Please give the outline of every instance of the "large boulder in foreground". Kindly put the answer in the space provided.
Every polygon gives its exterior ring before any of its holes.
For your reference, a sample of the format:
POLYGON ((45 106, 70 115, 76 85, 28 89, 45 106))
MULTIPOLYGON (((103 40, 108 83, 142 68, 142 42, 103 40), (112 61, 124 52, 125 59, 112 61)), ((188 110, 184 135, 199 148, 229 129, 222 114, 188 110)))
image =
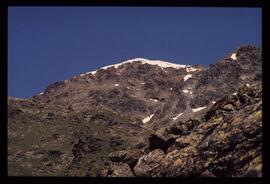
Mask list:
POLYGON ((134 175, 131 169, 128 164, 120 162, 111 162, 108 166, 104 168, 99 170, 97 174, 97 177, 134 177, 134 175))
POLYGON ((157 149, 140 158, 137 164, 134 168, 134 174, 135 172, 136 176, 143 177, 151 176, 154 177, 162 176, 160 172, 160 167, 161 163, 165 156, 165 155, 163 151, 159 149, 157 149))

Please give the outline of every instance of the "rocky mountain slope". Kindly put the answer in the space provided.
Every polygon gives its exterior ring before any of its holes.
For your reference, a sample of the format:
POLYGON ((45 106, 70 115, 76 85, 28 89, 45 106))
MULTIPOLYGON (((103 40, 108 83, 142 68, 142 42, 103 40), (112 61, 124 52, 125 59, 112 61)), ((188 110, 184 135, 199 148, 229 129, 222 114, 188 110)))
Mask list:
POLYGON ((208 177, 257 176, 261 176, 262 160, 262 111, 261 113, 262 104, 261 93, 262 95, 261 85, 257 84, 249 88, 245 85, 237 91, 237 95, 227 95, 218 101, 210 109, 201 119, 191 119, 185 122, 178 122, 168 126, 158 133, 150 135, 149 140, 149 146, 142 149, 131 149, 113 152, 109 156, 109 160, 99 172, 99 176, 107 177, 124 176, 155 177, 160 177, 164 176, 169 177, 208 177))
POLYGON ((103 176, 232 176, 261 175, 261 92, 262 63, 261 56, 261 50, 252 46, 241 46, 230 53, 224 58, 209 67, 174 64, 162 61, 138 58, 114 65, 104 67, 95 71, 49 85, 41 94, 36 95, 29 99, 8 98, 8 167, 9 175, 103 176))

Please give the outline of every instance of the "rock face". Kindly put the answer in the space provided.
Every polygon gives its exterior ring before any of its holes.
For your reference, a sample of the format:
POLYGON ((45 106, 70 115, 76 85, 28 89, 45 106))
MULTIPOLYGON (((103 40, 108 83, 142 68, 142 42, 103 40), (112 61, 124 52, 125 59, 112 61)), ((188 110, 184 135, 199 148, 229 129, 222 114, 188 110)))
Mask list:
POLYGON ((65 176, 140 177, 183 176, 210 177, 261 176, 262 158, 261 150, 262 138, 262 96, 261 81, 262 71, 261 50, 252 46, 240 46, 223 59, 207 68, 201 66, 179 65, 158 61, 152 61, 140 58, 111 66, 104 67, 96 71, 87 73, 64 81, 57 82, 48 86, 44 92, 29 99, 8 98, 8 168, 9 175, 50 176, 65 176))
MULTIPOLYGON (((178 137, 171 144, 165 154, 162 150, 156 149, 149 153, 145 153, 138 161, 134 169, 135 176, 149 176, 154 177, 158 176, 177 177, 186 177, 195 176, 200 177, 207 176, 205 177, 261 176, 261 170, 262 164, 261 162, 262 152, 261 148, 262 144, 262 103, 261 94, 262 91, 260 83, 250 87, 244 86, 238 90, 237 95, 226 96, 220 100, 206 113, 205 117, 201 119, 198 126, 194 127, 191 132, 185 135, 176 134, 178 137), (249 99, 248 101, 242 101, 243 97, 249 99)), ((161 141, 160 149, 164 147, 161 141)), ((151 140, 152 134, 149 138, 149 143, 151 140)))

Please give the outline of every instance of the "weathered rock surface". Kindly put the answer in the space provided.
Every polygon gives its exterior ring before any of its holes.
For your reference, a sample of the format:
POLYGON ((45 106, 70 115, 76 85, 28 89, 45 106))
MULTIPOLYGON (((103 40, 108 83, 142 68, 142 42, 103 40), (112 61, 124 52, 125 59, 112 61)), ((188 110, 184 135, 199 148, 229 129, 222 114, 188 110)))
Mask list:
POLYGON ((163 151, 158 149, 155 150, 146 155, 141 157, 134 168, 134 174, 135 172, 136 176, 145 177, 150 176, 155 177, 162 176, 159 170, 160 170, 161 161, 164 159, 165 155, 163 151))
POLYGON ((109 154, 109 157, 112 162, 120 162, 127 163, 132 169, 135 166, 138 160, 144 153, 142 150, 129 150, 127 151, 119 151, 113 152, 109 154))
POLYGON ((118 162, 114 162, 112 163, 111 164, 110 169, 108 173, 108 177, 134 177, 133 173, 131 169, 128 165, 129 164, 118 162))
MULTIPOLYGON (((220 100, 206 113, 204 122, 198 123, 199 125, 194 127, 189 134, 179 136, 176 140, 171 143, 166 154, 160 150, 155 150, 141 157, 134 168, 134 172, 136 176, 149 176, 154 177, 158 176, 179 177, 202 176, 200 177, 249 176, 261 176, 261 170, 262 164, 261 160, 262 152, 262 114, 261 84, 257 84, 250 87, 244 86, 238 90, 238 95, 226 96, 220 100), (251 100, 247 101, 242 100, 244 97, 251 100), (228 110, 228 104, 232 104, 228 110)), ((160 141, 160 148, 165 143, 160 141)))

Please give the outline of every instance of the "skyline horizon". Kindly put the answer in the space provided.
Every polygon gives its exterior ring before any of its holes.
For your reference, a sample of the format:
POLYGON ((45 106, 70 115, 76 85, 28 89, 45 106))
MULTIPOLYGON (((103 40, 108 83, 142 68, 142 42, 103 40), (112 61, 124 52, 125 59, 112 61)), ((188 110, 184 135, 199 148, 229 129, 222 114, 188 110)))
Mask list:
POLYGON ((251 45, 261 48, 261 8, 213 8, 161 7, 82 7, 9 7, 8 36, 8 96, 23 98, 30 98, 44 90, 49 84, 77 76, 107 66, 135 58, 141 58, 165 61, 177 64, 201 65, 207 67, 221 59, 241 45, 251 45))
MULTIPOLYGON (((46 86, 44 86, 44 90, 45 90, 47 86, 56 82, 61 82, 65 80, 69 80, 73 78, 78 77, 83 74, 94 72, 98 70, 103 68, 104 67, 112 66, 114 65, 123 63, 130 60, 139 59, 144 59, 152 61, 154 61, 157 59, 150 59, 138 57, 134 58, 130 58, 130 59, 118 62, 109 64, 110 65, 103 66, 99 68, 97 68, 94 70, 88 71, 85 73, 81 73, 74 76, 72 76, 63 80, 57 81, 55 81, 51 83, 46 86)), ((201 64, 198 64, 194 65, 190 63, 191 64, 187 64, 187 67, 188 65, 192 67, 193 66, 197 66, 195 65, 206 67, 204 68, 209 68, 211 64, 215 64, 216 63, 221 59, 223 59, 223 57, 221 58, 216 61, 212 63, 209 63, 209 65, 205 66, 201 64)), ((250 44, 243 44, 245 45, 241 45, 237 47, 230 52, 227 54, 226 55, 230 54, 229 53, 233 53, 234 50, 239 47, 246 46, 253 46, 257 48, 261 48, 261 46, 252 45, 250 44)), ((32 96, 28 98, 24 98, 15 96, 10 96, 9 94, 9 97, 25 99, 33 98, 32 97, 38 94, 34 94, 33 96, 32 94, 32 96)), ((157 60, 163 62, 168 62, 173 64, 177 64, 181 65, 181 63, 177 63, 172 61, 169 61, 157 60)), ((45 92, 43 91, 39 93, 39 94, 45 92)))

